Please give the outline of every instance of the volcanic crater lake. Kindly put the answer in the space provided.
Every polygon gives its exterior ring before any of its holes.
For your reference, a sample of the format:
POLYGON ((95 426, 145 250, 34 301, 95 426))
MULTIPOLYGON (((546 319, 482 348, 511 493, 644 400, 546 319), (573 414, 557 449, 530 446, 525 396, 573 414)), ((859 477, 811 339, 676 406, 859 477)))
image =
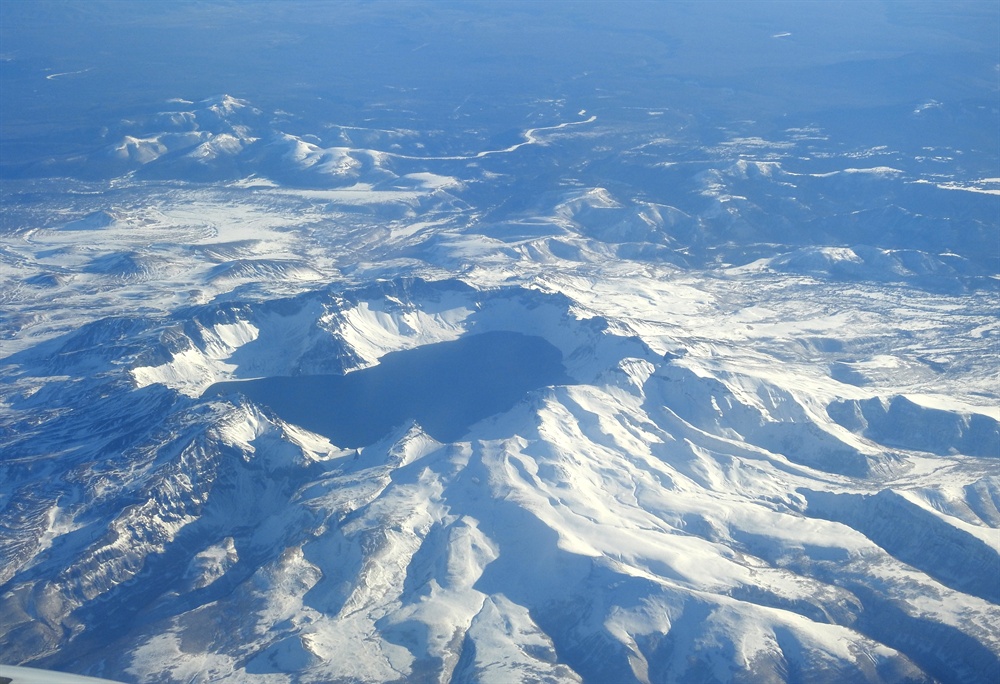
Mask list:
POLYGON ((341 375, 282 376, 215 383, 204 392, 204 398, 237 393, 268 407, 282 419, 327 437, 336 445, 355 449, 376 442, 400 424, 414 419, 431 436, 442 442, 458 441, 475 422, 510 409, 531 391, 551 385, 573 383, 564 368, 560 351, 544 338, 505 331, 493 331, 387 354, 379 360, 378 365, 341 375))

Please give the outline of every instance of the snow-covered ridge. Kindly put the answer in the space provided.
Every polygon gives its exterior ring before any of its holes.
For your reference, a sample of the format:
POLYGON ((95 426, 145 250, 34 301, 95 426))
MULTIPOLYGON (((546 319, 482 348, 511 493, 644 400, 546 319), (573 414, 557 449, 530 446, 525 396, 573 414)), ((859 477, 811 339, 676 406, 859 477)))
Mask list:
POLYGON ((392 352, 456 339, 464 334, 500 331, 542 336, 561 351, 570 372, 586 380, 602 370, 609 361, 594 356, 621 346, 621 353, 631 346, 635 353, 649 353, 638 340, 622 340, 600 333, 606 325, 598 320, 578 321, 571 313, 567 299, 518 288, 482 292, 458 281, 434 283, 390 281, 375 288, 346 292, 320 291, 261 305, 228 305, 185 312, 191 318, 164 332, 159 346, 168 360, 156 366, 137 366, 130 371, 139 388, 158 383, 192 396, 198 396, 211 384, 223 380, 271 376, 343 372, 377 363, 379 358, 392 352), (414 302, 413 291, 425 295, 414 302))
POLYGON ((767 133, 744 121, 718 147, 700 148, 660 115, 640 125, 607 107, 596 122, 554 103, 503 122, 503 137, 467 132, 481 146, 445 142, 411 129, 294 124, 226 97, 180 102, 113 127, 96 154, 51 165, 73 176, 76 162, 106 181, 16 181, 0 250, 0 342, 0 651, 13 661, 141 681, 579 681, 762 680, 873 681, 986 679, 999 668, 997 457, 995 203, 981 192, 945 192, 947 183, 973 185, 936 149, 917 162, 877 140, 845 144, 815 125, 767 133), (532 384, 514 400, 446 436, 410 410, 361 440, 322 436, 235 384, 220 396, 203 394, 216 381, 361 375, 466 340, 514 333, 530 336, 557 350, 565 373, 532 384))
MULTIPOLYGON (((110 177, 130 173, 142 178, 166 179, 239 180, 251 169, 260 175, 300 186, 315 187, 361 179, 368 181, 392 180, 395 164, 472 161, 512 154, 526 147, 546 144, 550 138, 596 121, 597 116, 524 129, 521 141, 500 149, 483 149, 462 154, 416 153, 425 146, 417 142, 413 153, 399 151, 399 141, 417 136, 412 130, 380 130, 328 123, 326 128, 339 132, 332 144, 324 144, 317 134, 295 135, 281 129, 283 119, 280 113, 269 115, 244 100, 222 95, 194 103, 176 98, 167 103, 171 108, 143 117, 123 121, 116 131, 106 133, 111 138, 98 153, 87 160, 85 175, 110 177)), ((79 157, 62 161, 73 169, 80 163, 79 157)))
MULTIPOLYGON (((989 579, 1000 550, 990 537, 1000 518, 991 492, 998 484, 977 454, 996 440, 996 420, 937 409, 922 414, 908 401, 838 400, 768 377, 709 367, 697 352, 657 354, 621 321, 583 314, 589 308, 565 295, 518 287, 478 289, 464 282, 399 279, 345 291, 330 286, 285 299, 207 304, 176 311, 171 320, 106 321, 59 341, 60 353, 35 369, 63 373, 72 350, 106 349, 92 391, 54 377, 42 392, 71 406, 80 391, 104 396, 84 416, 75 410, 47 419, 53 447, 78 424, 102 425, 91 447, 64 455, 65 482, 29 497, 30 468, 48 453, 39 435, 6 442, 9 491, 25 505, 8 543, 3 611, 13 617, 0 637, 17 659, 30 656, 18 646, 30 629, 52 649, 31 662, 56 662, 64 652, 86 665, 95 640, 115 636, 118 655, 101 654, 103 666, 128 677, 182 678, 199 672, 236 680, 257 674, 317 683, 339 677, 378 682, 428 669, 446 677, 540 677, 601 681, 628 671, 639 681, 658 669, 697 674, 662 645, 663 634, 700 656, 697 669, 738 661, 756 677, 776 676, 791 665, 821 676, 843 673, 869 681, 948 670, 929 637, 945 633, 962 663, 989 672, 999 645, 990 626, 1000 617, 989 579), (207 380, 343 372, 376 364, 388 353, 493 330, 538 334, 559 349, 573 382, 535 390, 510 410, 480 422, 455 444, 440 444, 415 424, 403 424, 375 443, 351 450, 278 419, 267 406, 231 399, 196 400, 207 380), (929 454, 902 438, 930 418, 957 428, 929 454), (204 645, 184 644, 186 632, 206 629, 233 612, 243 617, 204 645), (64 644, 60 627, 82 614, 88 627, 64 644), (112 626, 103 615, 108 601, 130 607, 112 626), (42 608, 29 590, 40 576, 50 597, 42 608), (930 641, 897 639, 899 621, 930 641), (929 525, 947 549, 919 542, 929 525), (696 643, 722 643, 724 656, 700 652, 696 643), (156 415, 150 429, 137 433, 131 425, 156 415), (127 402, 131 421, 112 419, 127 402), (349 662, 335 656, 347 650, 364 655, 349 662)), ((38 393, 15 403, 45 405, 38 393)))

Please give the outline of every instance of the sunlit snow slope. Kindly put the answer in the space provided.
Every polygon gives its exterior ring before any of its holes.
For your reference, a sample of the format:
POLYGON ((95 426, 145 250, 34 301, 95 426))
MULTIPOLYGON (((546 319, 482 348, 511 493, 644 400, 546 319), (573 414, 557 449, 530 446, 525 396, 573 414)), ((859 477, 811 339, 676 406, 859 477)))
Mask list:
MULTIPOLYGON (((36 159, 13 142, 3 168, 4 219, 0 239, 0 661, 127 682, 990 682, 1000 677, 1000 412, 997 381, 1000 200, 988 169, 998 142, 975 132, 997 120, 997 90, 971 56, 967 78, 933 101, 901 89, 873 110, 845 101, 842 112, 805 87, 821 74, 834 86, 871 68, 890 75, 919 68, 892 51, 779 72, 803 87, 804 109, 775 112, 749 92, 746 105, 720 105, 733 91, 670 44, 671 55, 646 51, 690 78, 643 96, 588 86, 568 84, 558 98, 520 97, 497 109, 475 91, 432 128, 412 112, 442 106, 429 95, 399 89, 352 118, 350 102, 292 112, 241 96, 174 94, 124 110, 69 150, 36 159)), ((799 29, 769 16, 765 40, 789 42, 799 29)), ((36 75, 50 86, 88 75, 68 68, 36 75)), ((645 78, 658 78, 654 64, 627 62, 645 78)))

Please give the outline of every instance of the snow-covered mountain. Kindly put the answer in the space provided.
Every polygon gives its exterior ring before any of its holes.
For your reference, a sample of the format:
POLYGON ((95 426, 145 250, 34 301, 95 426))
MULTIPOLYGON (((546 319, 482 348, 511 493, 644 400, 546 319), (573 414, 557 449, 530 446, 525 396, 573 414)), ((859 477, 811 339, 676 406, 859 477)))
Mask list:
POLYGON ((566 295, 510 286, 481 291, 461 281, 392 281, 357 291, 320 290, 272 302, 208 305, 179 313, 175 320, 108 319, 7 360, 22 394, 8 399, 17 413, 42 419, 11 426, 5 444, 6 519, 5 652, 21 659, 143 679, 294 674, 300 681, 385 681, 397 678, 608 680, 728 677, 735 662, 741 678, 893 679, 989 672, 996 662, 996 483, 997 419, 982 412, 945 410, 898 396, 886 404, 859 399, 832 378, 800 376, 758 366, 754 372, 649 345, 657 336, 583 308, 566 295), (493 331, 532 333, 558 349, 567 379, 529 392, 510 410, 469 426, 461 438, 442 444, 416 423, 403 423, 361 448, 343 448, 282 419, 270 406, 230 393, 200 398, 214 379, 265 376, 300 378, 363 367, 396 350, 441 347, 493 331), (80 381, 76 363, 85 363, 92 381, 80 381))
MULTIPOLYGON (((64 150, 34 157, 8 141, 12 156, 1 164, 4 216, 0 239, 0 662, 128 682, 981 682, 1000 677, 1000 405, 996 374, 1000 256, 997 180, 983 171, 998 141, 972 133, 998 116, 979 109, 980 63, 969 57, 970 81, 933 99, 898 86, 885 105, 852 108, 862 127, 805 88, 803 109, 771 113, 762 94, 748 93, 762 120, 742 119, 718 103, 738 90, 671 43, 656 53, 640 20, 627 31, 611 17, 611 29, 644 45, 591 90, 573 84, 607 75, 572 74, 559 98, 523 99, 513 85, 502 108, 473 93, 447 108, 421 89, 389 88, 377 111, 331 100, 278 109, 247 96, 167 97, 131 105, 64 150), (659 79, 655 58, 689 76, 669 81, 678 102, 606 90, 624 78, 659 79), (421 125, 423 113, 440 111, 448 126, 421 125)), ((911 63, 892 52, 880 62, 805 63, 806 74, 897 73, 911 63)), ((803 49, 782 25, 766 34, 768 50, 803 49)), ((54 88, 87 74, 67 68, 38 76, 54 88)), ((420 44, 408 60, 434 59, 435 44, 420 44)), ((0 677, 38 677, 38 672, 0 667, 0 677)), ((0 77, 21 78, 16 54, 0 77)))

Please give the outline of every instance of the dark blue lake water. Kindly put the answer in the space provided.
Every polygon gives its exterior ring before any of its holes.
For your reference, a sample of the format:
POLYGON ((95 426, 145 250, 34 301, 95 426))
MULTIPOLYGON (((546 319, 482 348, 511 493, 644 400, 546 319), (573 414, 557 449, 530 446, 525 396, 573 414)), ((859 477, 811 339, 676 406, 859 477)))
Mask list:
POLYGON ((355 448, 375 442, 406 421, 415 420, 434 438, 445 443, 460 439, 473 423, 511 408, 529 392, 549 385, 573 382, 566 374, 560 351, 541 337, 509 332, 490 332, 384 355, 378 365, 344 375, 319 375, 269 378, 215 383, 204 392, 204 398, 237 392, 273 410, 282 419, 323 435, 339 446, 355 448))

